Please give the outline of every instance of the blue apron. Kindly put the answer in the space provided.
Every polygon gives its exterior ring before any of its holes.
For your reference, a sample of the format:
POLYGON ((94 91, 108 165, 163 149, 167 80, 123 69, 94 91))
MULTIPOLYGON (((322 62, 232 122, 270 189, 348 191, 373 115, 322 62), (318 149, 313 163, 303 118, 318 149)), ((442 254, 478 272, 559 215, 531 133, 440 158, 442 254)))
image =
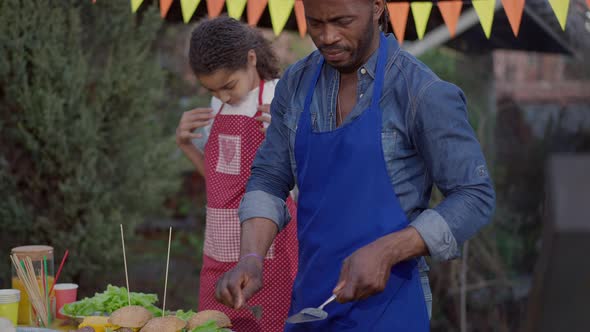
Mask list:
MULTIPOLYGON (((310 105, 324 62, 323 58, 317 67, 315 75, 307 93, 304 110, 300 117, 295 142, 295 154, 299 192, 298 209, 299 270, 294 284, 290 314, 294 314, 307 307, 317 307, 329 297, 338 280, 343 260, 356 250, 386 235, 407 227, 408 221, 393 189, 384 158, 381 140, 382 118, 379 101, 382 94, 386 57, 386 38, 381 34, 372 102, 370 108, 366 110, 355 120, 329 132, 313 132, 311 124, 310 105)), ((285 331, 291 332, 306 331, 377 331, 397 332, 402 331, 420 332, 429 330, 429 321, 416 260, 409 260, 393 266, 386 290, 365 300, 342 304, 334 302, 325 307, 329 315, 326 320, 300 324, 286 324, 285 331)))

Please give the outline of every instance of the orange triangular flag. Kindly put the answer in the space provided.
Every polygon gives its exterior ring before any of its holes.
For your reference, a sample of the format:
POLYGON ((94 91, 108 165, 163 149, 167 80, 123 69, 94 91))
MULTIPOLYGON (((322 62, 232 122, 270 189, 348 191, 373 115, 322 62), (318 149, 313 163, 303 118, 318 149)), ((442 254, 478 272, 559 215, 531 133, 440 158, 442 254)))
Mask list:
POLYGON ((307 31, 305 12, 303 3, 301 0, 297 0, 295 3, 295 7, 294 7, 298 28, 301 37, 303 38, 305 35, 307 31))
POLYGON ((586 0, 588 6, 590 9, 590 0, 586 0))
POLYGON ((248 24, 251 26, 256 26, 262 15, 267 5, 268 1, 269 0, 248 0, 247 9, 248 20, 248 24))
POLYGON ((513 32, 515 36, 518 36, 520 26, 525 4, 525 0, 501 0, 508 19, 513 32))
POLYGON ((437 4, 442 15, 443 19, 449 30, 451 37, 454 37, 456 33, 456 28, 459 18, 461 14, 462 5, 462 1, 439 1, 437 4))
POLYGON ((172 4, 173 0, 160 0, 160 7, 161 17, 164 18, 165 18, 172 4))
POLYGON ((404 40, 405 33, 407 22, 409 12, 410 4, 406 2, 391 2, 387 3, 390 19, 394 32, 394 33, 401 45, 404 40))
POLYGON ((214 18, 219 16, 220 15, 222 11, 224 6, 225 0, 207 0, 207 4, 208 14, 210 18, 214 18))

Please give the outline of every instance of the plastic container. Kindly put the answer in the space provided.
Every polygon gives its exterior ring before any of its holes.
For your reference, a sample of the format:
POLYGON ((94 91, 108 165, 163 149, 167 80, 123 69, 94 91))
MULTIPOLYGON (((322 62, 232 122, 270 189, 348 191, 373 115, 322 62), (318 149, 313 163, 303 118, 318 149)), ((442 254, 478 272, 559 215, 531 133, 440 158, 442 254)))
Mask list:
MULTIPOLYGON (((44 282, 42 273, 44 257, 47 259, 47 286, 49 290, 54 282, 54 252, 53 247, 44 245, 31 245, 27 246, 16 247, 11 250, 11 254, 15 254, 18 258, 20 260, 30 257, 32 261, 35 273, 40 289, 43 289, 44 282)), ((36 320, 32 306, 23 284, 19 278, 13 266, 12 269, 12 288, 20 290, 21 297, 18 310, 18 324, 25 325, 36 325, 36 320)))
POLYGON ((11 321, 13 325, 17 325, 20 296, 21 292, 17 289, 0 289, 0 316, 7 319, 11 321))

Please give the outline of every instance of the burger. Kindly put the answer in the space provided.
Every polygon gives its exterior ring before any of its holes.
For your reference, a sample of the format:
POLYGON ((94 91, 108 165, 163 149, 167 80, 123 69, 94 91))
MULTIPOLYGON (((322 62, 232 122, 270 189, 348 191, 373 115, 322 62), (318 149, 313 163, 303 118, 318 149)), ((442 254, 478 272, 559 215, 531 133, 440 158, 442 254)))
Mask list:
POLYGON ((140 306, 128 306, 119 309, 112 313, 110 317, 86 317, 84 321, 79 325, 79 329, 71 332, 179 332, 208 331, 225 332, 230 331, 231 322, 228 316, 219 311, 213 310, 205 310, 192 315, 188 322, 176 316, 153 317, 150 311, 140 306))
POLYGON ((214 320, 218 328, 228 328, 232 326, 231 321, 227 315, 222 312, 215 310, 205 310, 197 313, 192 316, 188 321, 188 330, 190 331, 195 328, 201 326, 210 322, 214 320))
POLYGON ((185 321, 175 316, 166 316, 162 317, 152 318, 139 332, 179 332, 184 331, 187 324, 185 321))
POLYGON ((123 307, 113 312, 109 318, 108 323, 114 327, 108 329, 114 332, 137 332, 149 322, 153 317, 152 313, 145 308, 141 306, 132 305, 132 306, 123 307))

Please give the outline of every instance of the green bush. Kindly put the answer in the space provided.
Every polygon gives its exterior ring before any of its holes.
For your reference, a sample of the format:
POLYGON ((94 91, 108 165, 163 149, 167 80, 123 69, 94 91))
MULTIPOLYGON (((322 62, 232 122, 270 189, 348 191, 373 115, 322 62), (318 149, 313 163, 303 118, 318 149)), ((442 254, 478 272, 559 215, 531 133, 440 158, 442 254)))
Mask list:
POLYGON ((91 274, 120 261, 121 255, 119 224, 125 225, 127 235, 131 237, 135 226, 147 215, 158 212, 166 195, 178 187, 177 163, 173 159, 175 148, 171 131, 163 127, 163 113, 158 111, 164 100, 165 74, 158 64, 153 45, 162 22, 156 8, 150 8, 138 15, 131 14, 128 1, 86 1, 0 0, 0 255, 0 277, 7 276, 9 269, 8 253, 12 246, 31 244, 50 244, 56 248, 56 266, 67 247, 71 252, 62 280, 78 280, 83 272, 91 274))

